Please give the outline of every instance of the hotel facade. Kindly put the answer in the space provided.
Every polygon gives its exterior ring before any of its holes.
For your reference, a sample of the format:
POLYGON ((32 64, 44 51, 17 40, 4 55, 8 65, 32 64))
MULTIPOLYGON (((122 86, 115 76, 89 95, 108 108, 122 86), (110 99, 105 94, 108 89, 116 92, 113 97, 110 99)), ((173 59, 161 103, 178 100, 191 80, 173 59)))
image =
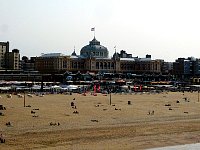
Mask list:
POLYGON ((59 53, 53 53, 45 54, 39 57, 36 57, 35 65, 37 70, 42 73, 56 73, 71 72, 75 73, 78 72, 85 73, 89 72, 98 73, 142 73, 159 74, 162 72, 162 68, 164 61, 159 59, 153 60, 151 59, 151 55, 146 55, 146 57, 144 58, 132 57, 132 54, 127 54, 125 50, 120 51, 120 53, 115 52, 112 57, 109 58, 109 52, 107 48, 101 45, 99 41, 98 42, 94 36, 94 39, 88 43, 90 44, 85 46, 80 50, 80 55, 76 55, 75 50, 74 51, 71 55, 66 55, 59 53))

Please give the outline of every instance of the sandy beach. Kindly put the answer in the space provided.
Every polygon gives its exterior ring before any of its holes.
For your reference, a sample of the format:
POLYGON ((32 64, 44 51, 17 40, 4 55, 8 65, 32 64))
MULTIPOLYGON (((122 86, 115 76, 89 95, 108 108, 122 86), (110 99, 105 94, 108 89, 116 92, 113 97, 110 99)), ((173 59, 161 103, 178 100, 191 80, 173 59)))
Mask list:
POLYGON ((114 94, 111 95, 112 105, 109 104, 110 99, 110 95, 97 94, 96 97, 87 92, 86 96, 75 93, 71 95, 61 94, 49 94, 42 97, 34 95, 31 97, 25 96, 25 105, 30 107, 24 107, 24 97, 20 98, 16 95, 12 95, 12 98, 7 98, 5 94, 1 94, 0 105, 6 106, 6 110, 0 110, 4 116, 0 116, 0 131, 6 139, 6 143, 0 145, 0 149, 4 150, 17 149, 74 149, 78 150, 87 149, 95 149, 99 150, 104 149, 145 149, 168 146, 196 143, 200 143, 200 102, 198 102, 198 92, 184 92, 165 92, 161 93, 114 94), (9 121, 12 125, 6 125, 9 121), (73 108, 71 105, 72 101, 74 104, 73 108), (130 106, 127 102, 130 101, 130 106))

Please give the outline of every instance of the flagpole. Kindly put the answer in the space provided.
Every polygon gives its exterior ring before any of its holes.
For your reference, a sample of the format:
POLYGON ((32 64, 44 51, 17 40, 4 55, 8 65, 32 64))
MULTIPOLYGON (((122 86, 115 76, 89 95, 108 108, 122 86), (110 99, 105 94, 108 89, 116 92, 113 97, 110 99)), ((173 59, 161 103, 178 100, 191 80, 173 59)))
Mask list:
POLYGON ((94 28, 94 38, 95 36, 95 26, 94 28))
POLYGON ((95 27, 91 28, 91 32, 92 30, 94 33, 94 37, 95 39, 95 27))

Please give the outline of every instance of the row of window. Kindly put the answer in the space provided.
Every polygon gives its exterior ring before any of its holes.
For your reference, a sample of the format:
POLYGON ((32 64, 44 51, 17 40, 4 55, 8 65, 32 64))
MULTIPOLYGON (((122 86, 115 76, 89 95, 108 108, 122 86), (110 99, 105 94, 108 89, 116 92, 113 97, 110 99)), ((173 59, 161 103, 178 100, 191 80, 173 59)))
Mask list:
MULTIPOLYGON (((104 56, 106 55, 102 52, 92 52, 92 55, 95 56, 104 56)), ((89 55, 91 54, 88 52, 86 52, 87 57, 89 55)))

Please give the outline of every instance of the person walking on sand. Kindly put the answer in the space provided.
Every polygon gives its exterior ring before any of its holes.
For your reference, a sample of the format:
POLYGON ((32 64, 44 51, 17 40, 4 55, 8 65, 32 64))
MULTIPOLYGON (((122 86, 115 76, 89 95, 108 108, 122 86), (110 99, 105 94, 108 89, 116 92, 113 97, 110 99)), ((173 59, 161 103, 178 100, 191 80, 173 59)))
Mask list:
POLYGON ((154 109, 152 112, 152 115, 154 115, 154 109))
POLYGON ((2 134, 0 134, 0 141, 1 143, 5 143, 5 140, 2 134))

